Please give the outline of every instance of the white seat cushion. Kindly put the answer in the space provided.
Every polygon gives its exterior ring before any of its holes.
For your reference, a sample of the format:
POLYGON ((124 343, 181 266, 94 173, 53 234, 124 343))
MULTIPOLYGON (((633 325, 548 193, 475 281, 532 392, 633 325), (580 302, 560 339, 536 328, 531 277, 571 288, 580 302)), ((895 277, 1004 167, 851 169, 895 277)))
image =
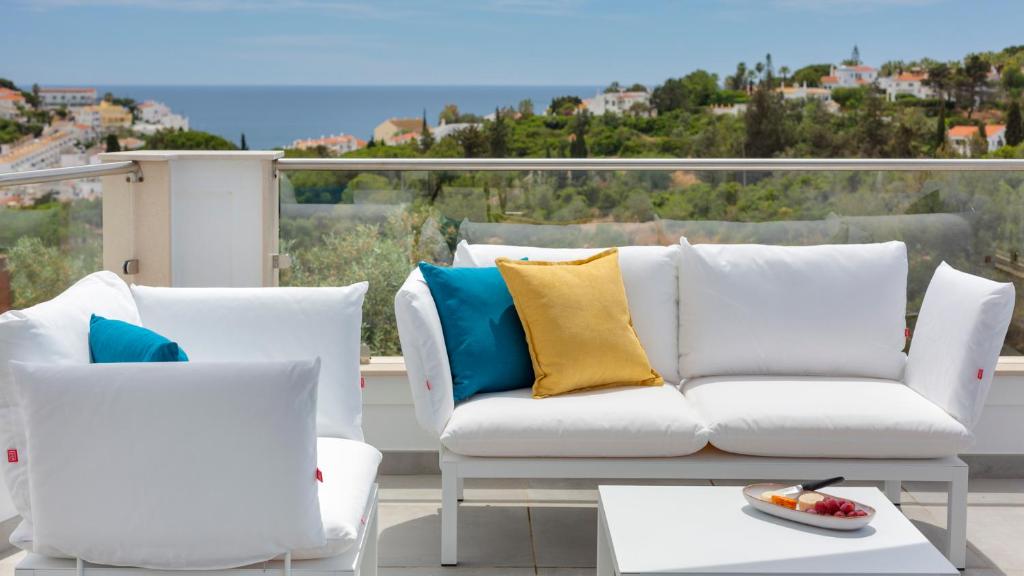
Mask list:
POLYGON ((471 456, 534 457, 663 457, 688 455, 706 446, 706 431, 695 412, 674 386, 668 384, 658 387, 623 387, 576 393, 534 400, 530 388, 475 396, 456 407, 441 437, 442 444, 455 453, 471 456))
MULTIPOLYGON (((632 320, 638 336, 652 366, 668 382, 676 384, 680 381, 678 362, 678 285, 677 274, 679 246, 624 246, 619 248, 619 262, 632 320)), ((548 248, 478 244, 474 245, 462 241, 457 247, 453 266, 458 267, 494 267, 496 258, 503 256, 514 259, 528 258, 532 260, 561 261, 588 258, 604 249, 548 248)))
POLYGON ((955 454, 971 445, 973 438, 968 430, 943 410, 900 382, 876 379, 798 377, 757 377, 734 376, 699 378, 685 382, 683 389, 685 395, 709 426, 711 444, 722 450, 747 455, 796 457, 905 458, 931 458, 955 454))
MULTIPOLYGON (((325 540, 325 546, 293 551, 293 559, 327 558, 344 553, 356 543, 359 532, 366 519, 364 515, 381 459, 381 453, 375 448, 362 442, 344 439, 322 437, 317 439, 317 462, 324 481, 319 484, 319 506, 325 540)), ((33 546, 31 525, 23 521, 11 535, 11 543, 23 549, 57 557, 68 557, 64 553, 47 546, 33 546)))
POLYGON ((367 520, 364 515, 382 456, 376 448, 362 442, 344 439, 322 437, 317 439, 317 461, 324 480, 319 485, 319 496, 320 510, 326 543, 323 547, 294 551, 293 559, 324 558, 339 555, 355 545, 361 527, 367 520))

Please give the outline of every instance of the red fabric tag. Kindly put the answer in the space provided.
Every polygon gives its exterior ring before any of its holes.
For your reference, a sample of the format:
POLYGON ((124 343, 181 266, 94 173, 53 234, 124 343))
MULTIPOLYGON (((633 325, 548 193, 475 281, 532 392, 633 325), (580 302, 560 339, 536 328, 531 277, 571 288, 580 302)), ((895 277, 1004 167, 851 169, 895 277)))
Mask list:
POLYGON ((15 449, 9 449, 7 452, 7 459, 9 463, 17 463, 19 460, 18 451, 15 449))
POLYGON ((365 381, 365 377, 361 377, 360 380, 360 387, 361 389, 365 389, 366 385, 365 381))
POLYGON ((429 380, 426 380, 426 387, 428 391, 430 391, 432 390, 432 386, 429 380))
POLYGON ((983 378, 983 369, 978 368, 977 377, 978 380, 982 380, 983 378))
POLYGON ((909 339, 911 335, 911 331, 909 328, 905 328, 905 339, 909 339))
POLYGON ((317 467, 315 474, 315 476, 316 480, 322 483, 323 481, 323 476, 322 471, 318 468, 317 467))

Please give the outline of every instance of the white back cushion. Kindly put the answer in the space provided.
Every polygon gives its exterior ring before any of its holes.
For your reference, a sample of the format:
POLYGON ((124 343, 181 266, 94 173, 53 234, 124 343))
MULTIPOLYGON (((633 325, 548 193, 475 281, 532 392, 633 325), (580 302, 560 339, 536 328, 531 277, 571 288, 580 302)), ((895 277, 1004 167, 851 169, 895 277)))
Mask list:
POLYGON ((968 428, 973 428, 979 419, 994 375, 995 368, 1012 315, 1015 301, 1015 289, 1013 283, 999 283, 958 271, 943 262, 937 269, 927 289, 915 329, 906 370, 906 384, 945 410, 968 428))
POLYGON ((13 364, 15 385, 33 456, 28 463, 33 502, 34 544, 94 563, 161 569, 221 569, 267 560, 290 550, 323 546, 324 538, 317 497, 315 416, 318 362, 169 363, 73 365, 13 364))
POLYGON ((28 457, 24 432, 19 413, 11 405, 8 399, 13 392, 9 366, 12 361, 58 364, 88 364, 90 360, 88 340, 90 315, 94 314, 139 325, 139 314, 128 287, 115 273, 102 271, 87 275, 54 299, 23 310, 13 310, 0 315, 0 444, 8 455, 3 461, 4 478, 16 508, 26 522, 31 522, 31 510, 26 468, 28 457))
POLYGON ((368 285, 363 282, 346 287, 312 288, 161 288, 132 286, 143 325, 180 344, 192 361, 245 361, 322 359, 317 423, 319 435, 362 440, 360 372, 359 358, 363 299, 368 285))
POLYGON ((423 429, 438 435, 443 431, 454 409, 453 383, 440 318, 428 286, 420 270, 415 267, 395 296, 395 312, 397 326, 418 422, 423 429))
POLYGON ((853 376, 901 379, 904 367, 906 288, 908 266, 905 245, 901 242, 855 245, 792 246, 691 244, 682 238, 680 258, 680 372, 684 378, 715 375, 790 375, 853 376))
MULTIPOLYGON (((619 262, 634 327, 653 367, 669 382, 678 383, 680 379, 678 368, 677 271, 678 246, 625 246, 619 248, 619 262)), ((563 261, 585 258, 605 249, 547 248, 478 244, 469 244, 464 241, 458 244, 453 265, 457 267, 491 267, 498 257, 547 261, 563 261)))

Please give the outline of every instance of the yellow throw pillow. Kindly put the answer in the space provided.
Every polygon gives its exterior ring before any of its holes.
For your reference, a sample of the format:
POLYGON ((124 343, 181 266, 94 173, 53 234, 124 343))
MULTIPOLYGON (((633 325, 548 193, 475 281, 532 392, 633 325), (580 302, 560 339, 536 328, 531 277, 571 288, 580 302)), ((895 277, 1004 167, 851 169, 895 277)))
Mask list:
POLYGON ((618 261, 618 250, 613 248, 582 260, 558 262, 523 261, 499 257, 497 264, 511 294, 526 335, 535 374, 533 397, 540 398, 580 390, 623 385, 662 385, 663 379, 652 367, 633 327, 618 261))

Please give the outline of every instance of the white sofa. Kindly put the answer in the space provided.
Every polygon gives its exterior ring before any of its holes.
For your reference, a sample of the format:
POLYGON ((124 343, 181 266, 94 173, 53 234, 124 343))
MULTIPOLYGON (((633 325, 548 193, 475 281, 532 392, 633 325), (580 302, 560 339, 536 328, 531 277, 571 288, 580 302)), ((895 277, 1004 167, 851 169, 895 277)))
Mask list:
MULTIPOLYGON (((457 511, 464 478, 769 479, 804 479, 841 475, 850 480, 884 481, 886 494, 898 503, 901 481, 942 481, 948 489, 948 558, 960 568, 965 565, 967 467, 956 455, 969 446, 1012 311, 1014 286, 975 278, 941 265, 921 311, 910 359, 903 352, 909 332, 905 326, 907 269, 906 247, 900 242, 844 246, 778 247, 751 245, 691 245, 683 238, 679 246, 623 246, 618 252, 633 323, 653 367, 666 379, 663 387, 622 387, 533 400, 530 388, 477 395, 456 406, 441 324, 430 291, 419 271, 413 271, 396 296, 396 316, 417 417, 421 426, 439 438, 442 481, 442 564, 457 564, 457 511)), ((454 267, 493 267, 496 257, 565 260, 587 257, 600 249, 561 249, 467 244, 463 240, 455 252, 454 267)))
POLYGON ((11 536, 12 543, 30 552, 17 568, 18 573, 77 571, 92 563, 121 574, 145 573, 147 569, 222 569, 240 574, 270 566, 287 571, 372 575, 376 573, 377 511, 376 475, 382 454, 362 441, 359 361, 361 309, 366 283, 340 288, 159 288, 128 286, 112 272, 99 272, 86 277, 50 302, 0 316, 0 437, 21 453, 9 454, 3 475, 23 521, 11 536), (146 327, 178 343, 190 357, 185 364, 90 364, 88 336, 91 313, 146 327))

